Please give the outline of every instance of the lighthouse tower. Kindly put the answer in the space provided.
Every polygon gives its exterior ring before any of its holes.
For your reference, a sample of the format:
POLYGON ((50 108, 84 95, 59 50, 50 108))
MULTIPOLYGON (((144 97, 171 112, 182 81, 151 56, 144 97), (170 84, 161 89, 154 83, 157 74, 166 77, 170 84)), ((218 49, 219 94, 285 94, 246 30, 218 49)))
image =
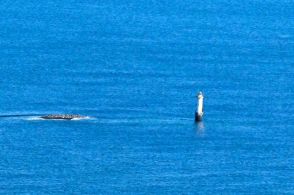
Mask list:
POLYGON ((198 100, 197 109, 195 112, 195 121, 198 122, 202 121, 203 117, 203 101, 204 97, 202 93, 203 92, 199 92, 197 96, 198 100))

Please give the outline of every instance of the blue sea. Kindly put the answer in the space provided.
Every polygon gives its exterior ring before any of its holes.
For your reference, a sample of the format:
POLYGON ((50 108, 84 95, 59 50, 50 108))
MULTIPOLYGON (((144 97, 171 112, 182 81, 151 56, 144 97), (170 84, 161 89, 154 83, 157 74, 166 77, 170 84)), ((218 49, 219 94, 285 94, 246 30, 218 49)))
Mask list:
POLYGON ((209 0, 205 1, 193 0, 127 0, 65 0, 61 1, 53 0, 1 0, 0 8, 0 194, 294 194, 294 0, 233 0, 209 0), (90 117, 83 120, 40 120, 40 115, 55 114, 80 114, 90 117), (202 91, 204 95, 204 122, 194 124, 197 91, 202 91))

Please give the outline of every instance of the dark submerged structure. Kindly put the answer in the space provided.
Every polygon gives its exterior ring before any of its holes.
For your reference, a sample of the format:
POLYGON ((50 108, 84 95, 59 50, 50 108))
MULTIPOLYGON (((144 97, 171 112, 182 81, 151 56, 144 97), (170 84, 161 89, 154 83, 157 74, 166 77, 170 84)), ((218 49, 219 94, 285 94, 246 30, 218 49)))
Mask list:
POLYGON ((86 118, 85 116, 72 114, 51 114, 49 115, 42 116, 39 118, 50 120, 65 120, 80 119, 86 118))

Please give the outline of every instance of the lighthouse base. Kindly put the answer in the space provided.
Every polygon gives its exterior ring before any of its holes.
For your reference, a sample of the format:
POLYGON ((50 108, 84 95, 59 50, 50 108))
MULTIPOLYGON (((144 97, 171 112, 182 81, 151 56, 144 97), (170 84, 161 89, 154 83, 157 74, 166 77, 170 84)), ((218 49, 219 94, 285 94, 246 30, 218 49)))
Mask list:
POLYGON ((203 120, 203 114, 201 114, 195 113, 195 122, 199 122, 203 120))

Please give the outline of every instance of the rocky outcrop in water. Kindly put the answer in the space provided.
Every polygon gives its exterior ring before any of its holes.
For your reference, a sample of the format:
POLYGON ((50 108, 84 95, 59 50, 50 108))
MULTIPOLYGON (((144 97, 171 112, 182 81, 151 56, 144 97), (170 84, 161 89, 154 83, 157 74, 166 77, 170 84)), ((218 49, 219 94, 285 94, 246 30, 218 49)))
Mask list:
POLYGON ((40 118, 44 119, 53 120, 58 120, 56 119, 63 120, 67 120, 78 119, 82 119, 87 117, 79 115, 71 114, 53 114, 49 115, 41 116, 40 118))

